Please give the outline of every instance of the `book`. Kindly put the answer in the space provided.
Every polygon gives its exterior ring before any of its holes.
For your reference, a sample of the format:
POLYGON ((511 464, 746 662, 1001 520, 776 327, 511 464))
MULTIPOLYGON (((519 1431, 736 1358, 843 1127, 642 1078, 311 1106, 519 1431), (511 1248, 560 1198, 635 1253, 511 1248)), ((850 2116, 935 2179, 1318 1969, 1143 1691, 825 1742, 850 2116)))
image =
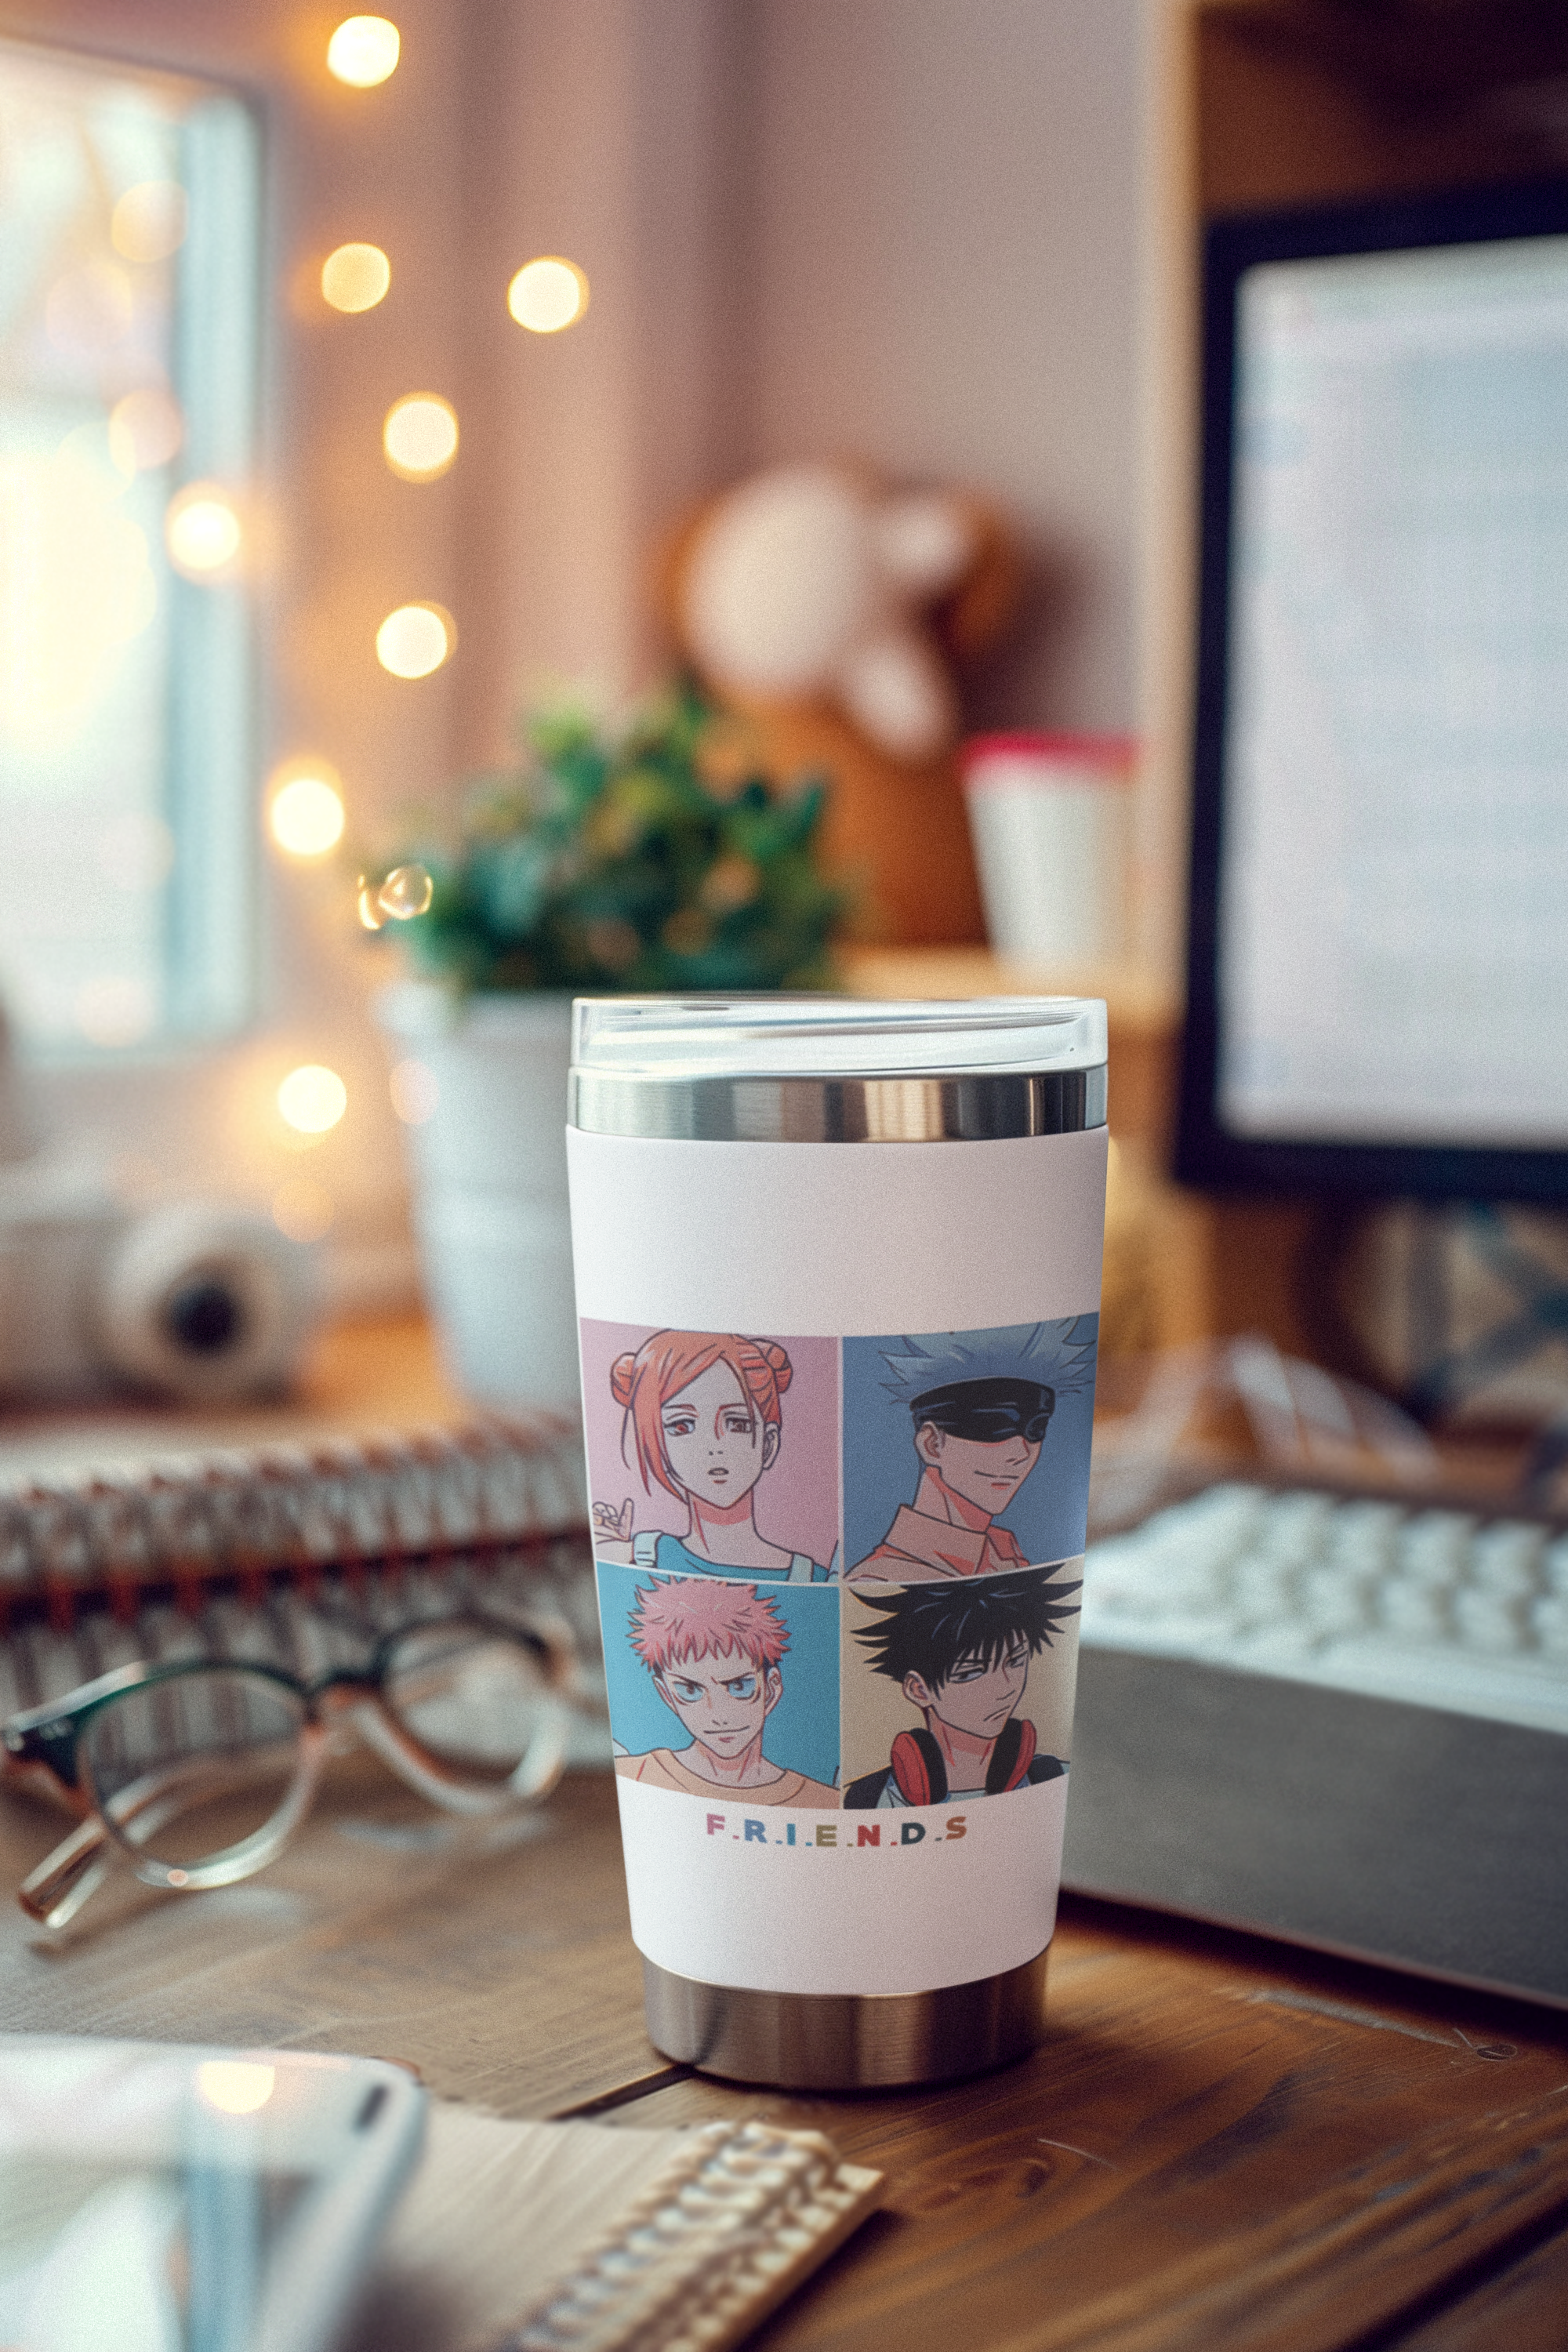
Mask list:
POLYGON ((657 2132, 585 2123, 510 2123, 434 2102, 425 2158, 384 2238, 343 2352, 723 2352, 744 2337, 835 2251, 879 2202, 882 2175, 842 2161, 829 2139, 756 2121, 657 2132))

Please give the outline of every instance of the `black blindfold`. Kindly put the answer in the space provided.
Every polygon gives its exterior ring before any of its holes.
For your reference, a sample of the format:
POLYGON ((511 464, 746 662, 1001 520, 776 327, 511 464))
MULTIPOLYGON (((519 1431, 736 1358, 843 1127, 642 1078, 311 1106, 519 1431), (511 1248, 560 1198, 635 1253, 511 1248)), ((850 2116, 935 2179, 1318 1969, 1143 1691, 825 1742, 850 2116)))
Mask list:
POLYGON ((945 1433, 978 1443, 999 1443, 1018 1436, 1034 1444, 1043 1440, 1055 1405, 1055 1391, 1044 1384, 1019 1379, 999 1377, 952 1382, 911 1399, 910 1408, 916 1430, 928 1422, 945 1433))

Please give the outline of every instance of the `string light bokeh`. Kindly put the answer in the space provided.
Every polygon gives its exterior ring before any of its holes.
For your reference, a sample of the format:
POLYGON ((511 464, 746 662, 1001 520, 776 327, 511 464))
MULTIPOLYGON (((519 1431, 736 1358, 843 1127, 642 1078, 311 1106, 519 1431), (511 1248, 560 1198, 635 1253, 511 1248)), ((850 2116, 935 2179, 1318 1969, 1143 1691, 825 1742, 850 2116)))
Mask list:
POLYGON ((397 68, 401 52, 401 37, 397 26, 386 17, 372 15, 356 15, 340 22, 328 42, 327 66, 333 77, 345 85, 362 90, 384 84, 397 68))
POLYGON ((456 626, 450 614, 439 604, 421 602, 399 606, 386 616, 378 628, 375 640, 376 657, 384 668, 399 678, 414 680, 431 675, 446 662, 456 645, 456 626))
POLYGON ((333 249, 322 265, 321 282, 322 295, 329 306, 343 314, 359 314, 376 307, 386 296, 392 282, 391 263, 384 250, 372 243, 351 242, 333 249))
MULTIPOLYGON (((301 761, 274 772, 268 786, 268 824, 274 844, 286 856, 305 860, 323 856, 341 843, 346 822, 341 782, 326 761, 301 761)), ((458 415, 452 403, 437 393, 416 390, 392 402, 382 420, 382 454, 388 469, 403 481, 426 485, 439 480, 457 460, 461 437, 458 415)), ((554 336, 581 320, 589 307, 590 289, 585 272, 563 255, 541 255, 522 264, 506 288, 507 309, 516 323, 532 335, 554 336)), ((418 599, 389 610, 375 632, 374 652, 382 669, 402 681, 431 677, 451 658, 458 633, 452 614, 437 603, 418 599)), ((386 81, 398 67, 402 51, 398 27, 386 17, 356 15, 339 23, 327 46, 328 70, 348 88, 369 90, 386 81)), ((385 299, 393 281, 393 259, 377 245, 359 241, 339 247, 321 266, 321 292, 330 308, 350 316, 372 310, 385 299)), ((348 1096, 341 1079, 324 1066, 305 1065, 287 1076, 278 1090, 278 1110, 296 1135, 314 1137, 331 1130, 344 1115, 348 1096)), ((424 867, 405 865, 374 883, 362 875, 356 894, 360 923, 369 931, 416 918, 431 905, 432 881, 424 867)), ((294 1179, 279 1189, 272 1213, 279 1229, 300 1240, 317 1240, 331 1226, 334 1207, 324 1188, 294 1179)), ((391 1107, 404 1125, 420 1125, 434 1115, 439 1095, 434 1074, 425 1063, 410 1057, 398 1064, 390 1078, 391 1107)), ((124 422, 124 436, 134 451, 133 429, 151 440, 155 419, 124 422)))
POLYGON ((306 1063, 290 1071, 277 1087, 276 1106, 286 1125, 298 1135, 314 1139, 331 1131, 344 1117, 348 1104, 347 1089, 342 1077, 327 1066, 306 1063))
POLYGON ((230 495, 219 485, 206 480, 189 483, 171 499, 164 517, 164 541, 171 562, 184 576, 205 582, 231 569, 243 543, 243 525, 230 495))
POLYGON ((289 856, 308 860, 324 856, 338 845, 345 830, 346 815, 341 781, 335 770, 327 761, 303 759, 287 762, 274 772, 269 782, 268 829, 277 846, 289 856))
POLYGON ((538 335, 560 332, 581 320, 588 308, 590 289, 586 276, 575 264, 559 256, 535 257, 519 269, 510 283, 507 299, 510 313, 519 325, 538 335))
POLYGON ((402 479, 423 482, 433 481, 447 471, 457 457, 459 438, 458 417, 451 404, 438 394, 424 393, 401 397, 387 413, 383 427, 383 449, 387 464, 402 479))

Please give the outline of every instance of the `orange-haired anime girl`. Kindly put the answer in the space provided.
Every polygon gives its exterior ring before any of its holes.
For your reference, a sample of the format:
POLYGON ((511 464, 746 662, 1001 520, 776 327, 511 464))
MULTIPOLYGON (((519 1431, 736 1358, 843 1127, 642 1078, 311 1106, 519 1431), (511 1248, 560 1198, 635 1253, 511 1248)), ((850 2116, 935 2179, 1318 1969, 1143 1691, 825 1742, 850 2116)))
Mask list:
POLYGON ((635 1507, 629 1496, 619 1512, 605 1502, 594 1505, 595 1544, 598 1558, 668 1572, 773 1577, 797 1581, 826 1581, 829 1570, 803 1553, 787 1551, 761 1535, 754 1519, 754 1489, 778 1456, 782 1430, 781 1399, 793 1376, 788 1354, 777 1342, 731 1333, 658 1331, 611 1366, 611 1393, 624 1408, 623 1456, 629 1438, 646 1492, 657 1485, 688 1507, 685 1536, 634 1530, 635 1507))

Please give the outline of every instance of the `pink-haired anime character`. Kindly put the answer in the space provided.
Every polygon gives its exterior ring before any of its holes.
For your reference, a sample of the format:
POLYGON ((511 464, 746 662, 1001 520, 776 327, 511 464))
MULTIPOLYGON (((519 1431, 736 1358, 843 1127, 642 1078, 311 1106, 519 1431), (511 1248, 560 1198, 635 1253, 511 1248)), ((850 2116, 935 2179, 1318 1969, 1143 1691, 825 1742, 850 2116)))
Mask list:
POLYGON ((837 1789, 775 1763, 763 1755, 764 1723, 783 1695, 782 1662, 789 1636, 773 1600, 760 1595, 754 1585, 709 1578, 675 1578, 638 1589, 628 1622, 631 1646, 650 1670, 658 1694, 690 1735, 690 1745, 679 1751, 661 1747, 638 1755, 617 1754, 616 1769, 622 1776, 658 1787, 711 1797, 716 1788, 742 1791, 752 1803, 837 1807, 837 1789))
POLYGON ((655 1331, 636 1352, 621 1354, 610 1370, 611 1394, 624 1409, 623 1457, 629 1440, 646 1492, 658 1486, 685 1505, 689 1521, 683 1537, 650 1530, 634 1533, 635 1505, 629 1496, 619 1511, 605 1502, 593 1506, 595 1545, 599 1559, 661 1571, 715 1576, 740 1574, 799 1581, 827 1581, 829 1568, 771 1542, 757 1528, 754 1512, 756 1484, 777 1460, 782 1438, 782 1398, 792 1379, 790 1358, 777 1341, 721 1332, 681 1332, 655 1331))

